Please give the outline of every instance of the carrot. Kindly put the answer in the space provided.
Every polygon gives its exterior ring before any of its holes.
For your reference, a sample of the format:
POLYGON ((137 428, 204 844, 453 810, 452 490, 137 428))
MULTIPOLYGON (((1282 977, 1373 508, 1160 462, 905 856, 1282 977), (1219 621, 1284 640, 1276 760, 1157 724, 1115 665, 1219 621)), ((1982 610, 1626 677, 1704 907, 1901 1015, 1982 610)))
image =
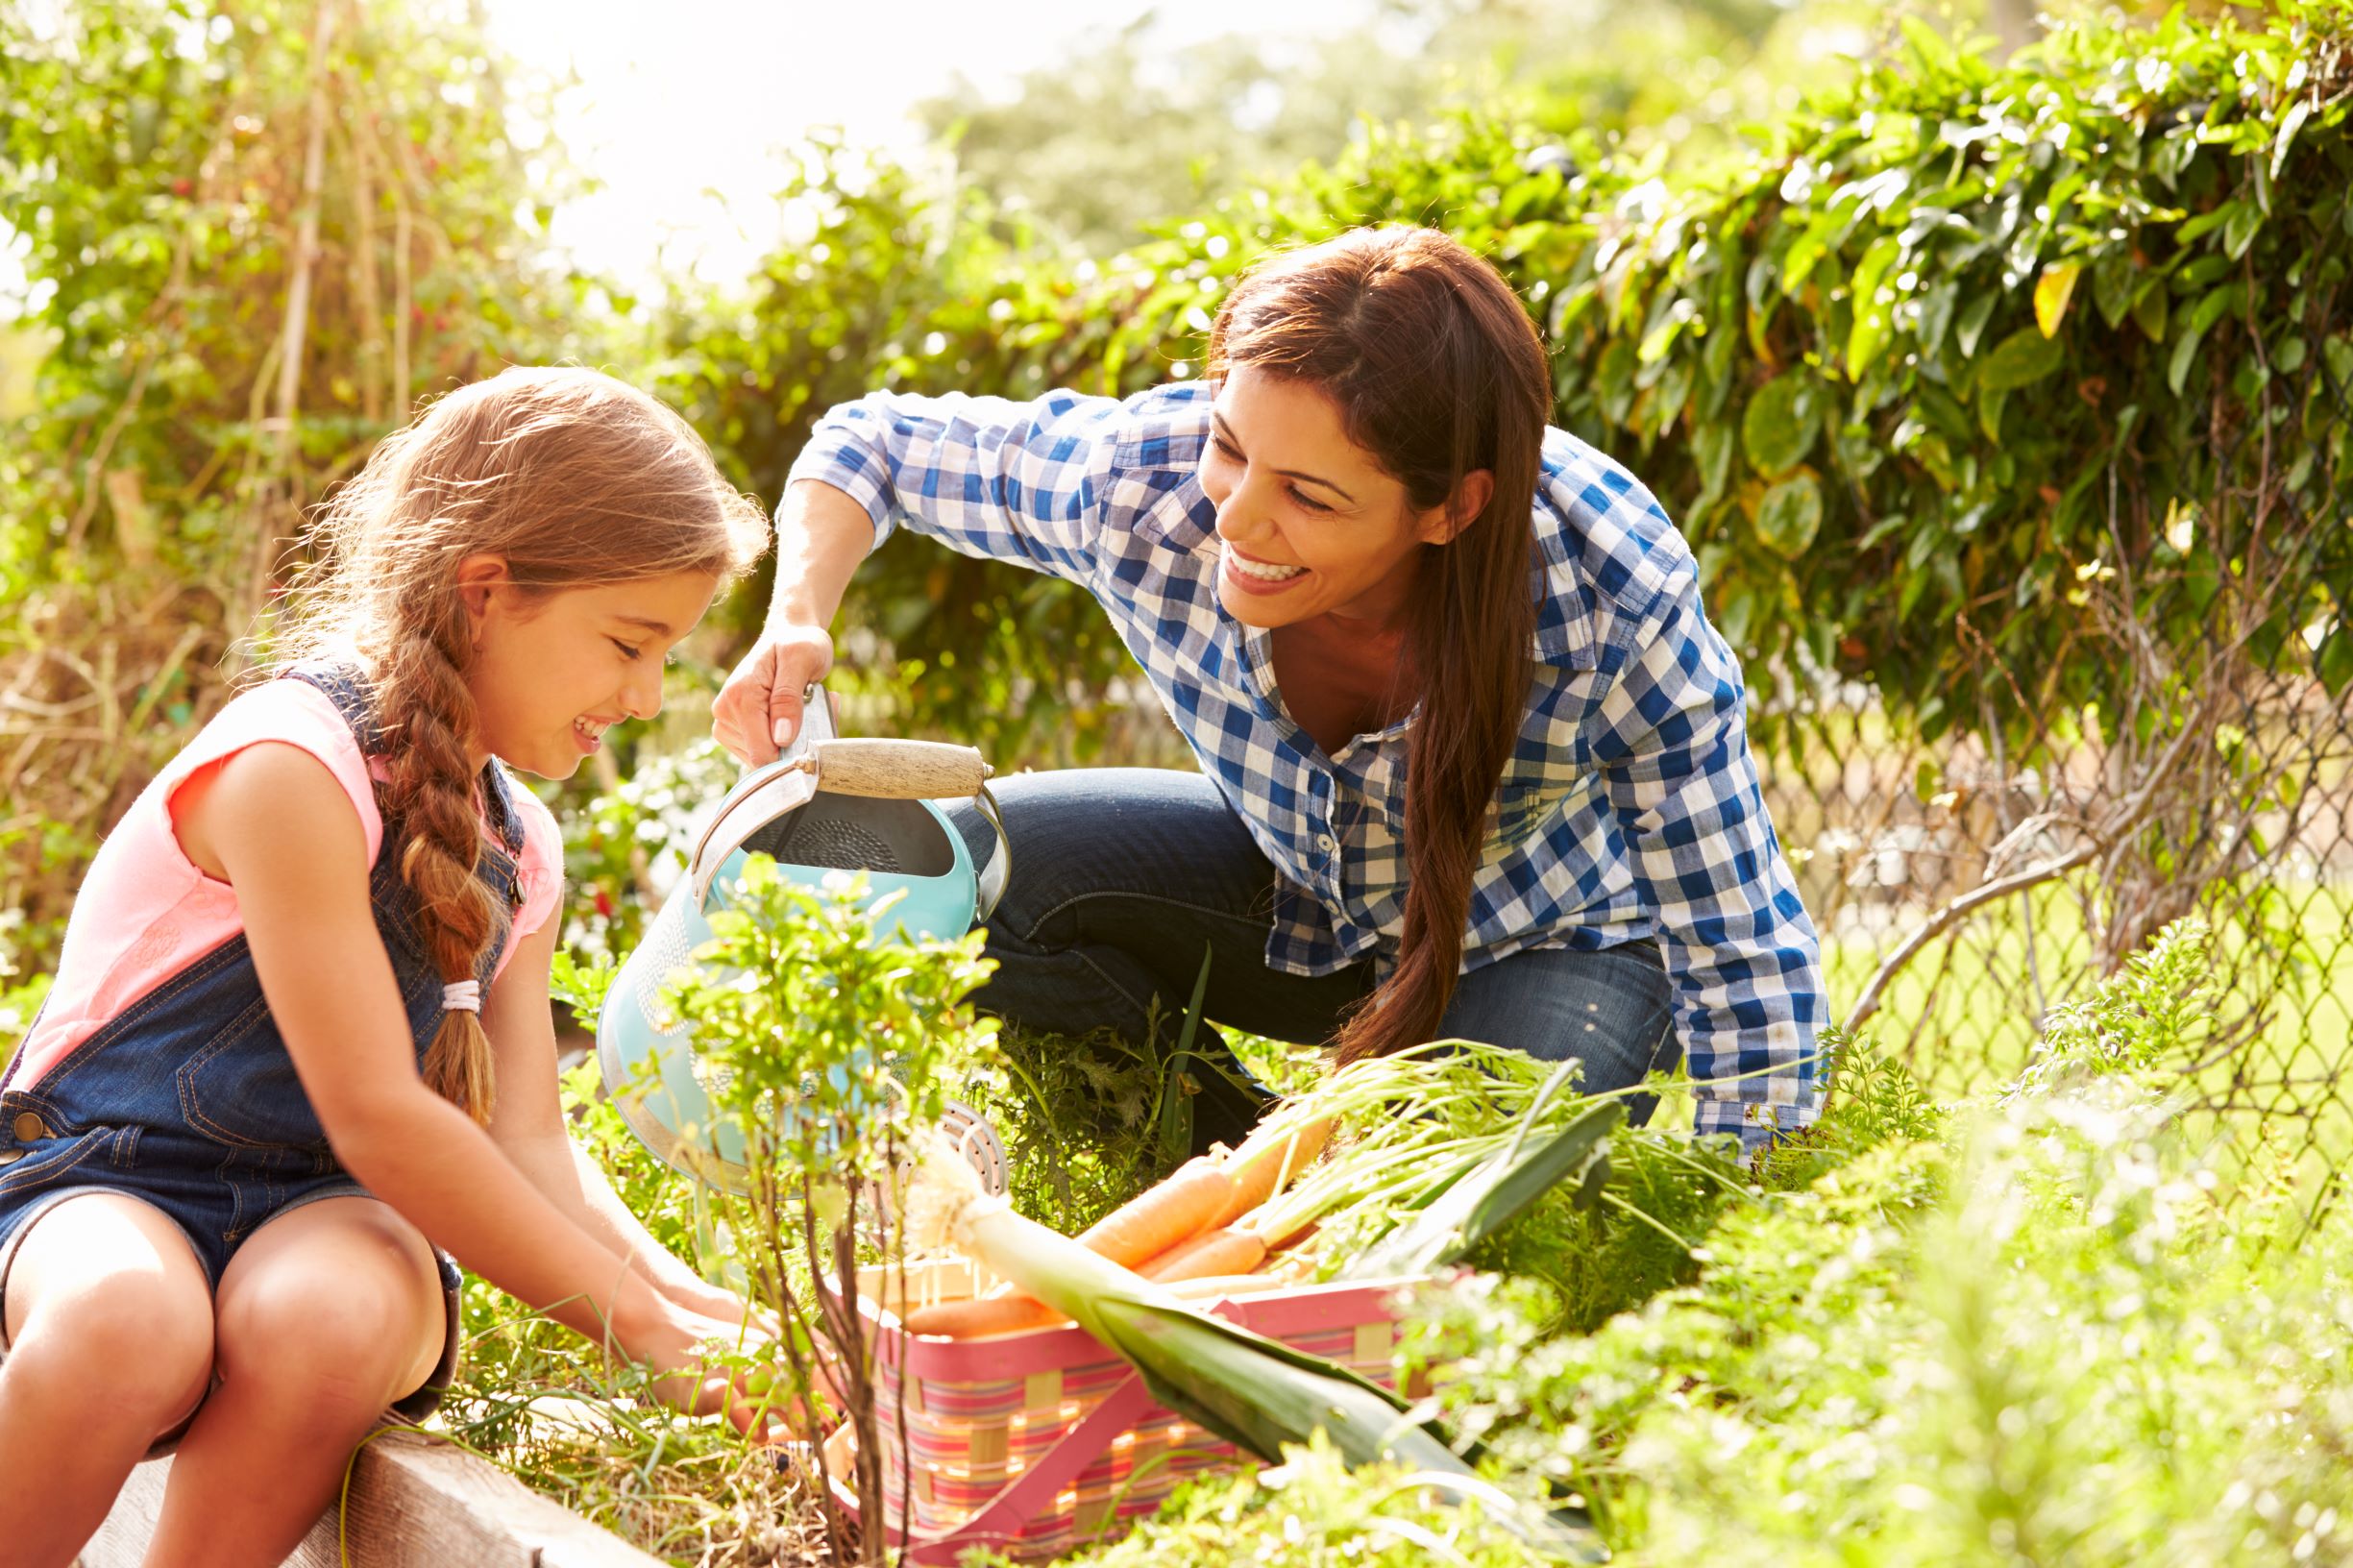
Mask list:
POLYGON ((1237 1219, 1254 1210, 1295 1178, 1321 1153, 1334 1129, 1333 1118, 1325 1115, 1285 1133, 1259 1133, 1227 1157, 1222 1166, 1234 1185, 1234 1195, 1214 1223, 1230 1227, 1237 1219))
POLYGON ((1090 1228, 1077 1238, 1084 1246, 1131 1269, 1214 1226, 1233 1194, 1233 1182, 1215 1162, 1199 1157, 1090 1228))
MULTIPOLYGON (((1076 1239, 1097 1254, 1130 1269, 1173 1251, 1206 1231, 1232 1195, 1233 1184, 1214 1161, 1197 1158, 1092 1226, 1076 1239)), ((938 1303, 911 1311, 901 1319, 910 1333, 966 1338, 1012 1332, 1067 1320, 1037 1300, 1002 1285, 983 1297, 938 1303)))
POLYGON ((1165 1284, 1210 1276, 1249 1274, 1266 1258, 1265 1242, 1249 1231, 1220 1228, 1206 1232, 1147 1262, 1140 1271, 1147 1279, 1165 1284))
POLYGON ((1010 1293, 935 1303, 908 1311, 901 1320, 906 1331, 913 1334, 968 1339, 1068 1322, 1062 1314, 1028 1295, 1010 1293))

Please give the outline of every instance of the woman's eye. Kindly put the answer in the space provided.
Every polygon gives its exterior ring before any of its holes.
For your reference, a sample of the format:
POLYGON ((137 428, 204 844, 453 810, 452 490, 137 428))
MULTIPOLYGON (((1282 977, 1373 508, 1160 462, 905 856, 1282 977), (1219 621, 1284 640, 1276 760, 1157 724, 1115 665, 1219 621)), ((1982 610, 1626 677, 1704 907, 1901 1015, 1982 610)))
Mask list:
POLYGON ((1227 459, 1240 461, 1240 453, 1221 437, 1212 436, 1212 446, 1215 453, 1227 459))
POLYGON ((1327 512, 1333 509, 1329 505, 1314 500, 1294 486, 1289 488, 1290 497, 1304 509, 1312 512, 1327 512))
POLYGON ((635 661, 642 657, 642 650, 618 639, 608 639, 626 660, 635 661))

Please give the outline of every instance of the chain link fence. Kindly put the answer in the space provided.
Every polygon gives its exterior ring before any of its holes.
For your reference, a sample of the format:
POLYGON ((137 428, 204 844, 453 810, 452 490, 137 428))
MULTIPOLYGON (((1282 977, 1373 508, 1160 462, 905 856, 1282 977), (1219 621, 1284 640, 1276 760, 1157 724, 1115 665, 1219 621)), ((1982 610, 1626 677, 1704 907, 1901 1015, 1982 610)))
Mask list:
POLYGON ((2167 922, 2196 914, 2213 933, 2202 1048, 2182 1066, 2197 1105, 2330 1172, 2353 1152, 2353 685, 2322 680, 2353 622, 2344 588, 2353 399, 2353 309, 2332 290, 2315 298, 2301 333, 2211 401, 2212 480, 2196 499, 2151 497, 2125 455, 2110 462, 2106 502, 2111 551, 2078 565, 2050 624, 2080 628, 2057 645, 2098 670, 2096 713, 2050 701, 2055 673, 2008 664, 1963 617, 1934 633, 1963 652, 1976 690, 2000 694, 1933 741, 1889 718, 1864 685, 1790 683, 1755 716, 1765 796, 1822 938, 1834 1017, 1872 1033, 1940 1094, 1968 1093, 2014 1075, 2052 1009, 2082 999, 2167 922))

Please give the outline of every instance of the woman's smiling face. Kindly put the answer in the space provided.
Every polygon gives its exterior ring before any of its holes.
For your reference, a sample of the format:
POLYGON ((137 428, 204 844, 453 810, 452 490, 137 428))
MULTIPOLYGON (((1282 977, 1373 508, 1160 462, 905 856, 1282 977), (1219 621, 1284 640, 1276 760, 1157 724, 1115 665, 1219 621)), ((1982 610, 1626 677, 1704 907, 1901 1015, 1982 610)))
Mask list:
MULTIPOLYGON (((1337 404, 1318 387, 1243 365, 1232 369, 1217 387, 1212 434, 1198 469, 1203 491, 1216 507, 1220 599, 1228 612, 1246 625, 1271 628, 1329 614, 1386 626, 1400 619, 1424 547, 1452 537, 1444 505, 1416 511, 1401 482, 1346 434, 1337 404)), ((1462 516, 1476 516, 1486 496, 1483 472, 1465 478, 1462 516)))

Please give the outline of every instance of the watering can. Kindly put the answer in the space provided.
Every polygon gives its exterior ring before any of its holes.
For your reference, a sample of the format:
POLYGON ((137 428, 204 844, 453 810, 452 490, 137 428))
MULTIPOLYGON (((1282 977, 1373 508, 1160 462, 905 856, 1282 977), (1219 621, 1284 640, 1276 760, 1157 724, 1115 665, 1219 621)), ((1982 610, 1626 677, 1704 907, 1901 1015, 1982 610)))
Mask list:
MULTIPOLYGON (((871 900, 903 893, 883 918, 910 940, 958 938, 989 918, 1004 889, 1010 859, 1002 823, 986 781, 993 772, 975 748, 907 740, 841 738, 828 695, 812 687, 800 733, 778 760, 747 773, 725 797, 696 842, 688 866, 637 947, 621 966, 599 1019, 598 1045, 603 1080, 626 1126, 671 1167, 735 1193, 747 1188, 743 1130, 715 1118, 690 1034, 660 998, 665 986, 712 934, 708 916, 726 905, 749 855, 772 855, 781 876, 815 887, 839 871, 865 871, 871 900), (970 796, 996 834, 987 864, 976 869, 964 838, 934 800, 970 796)), ((961 1145, 991 1191, 1003 1191, 1006 1180, 1003 1147, 985 1119, 951 1102, 941 1129, 961 1145)))

